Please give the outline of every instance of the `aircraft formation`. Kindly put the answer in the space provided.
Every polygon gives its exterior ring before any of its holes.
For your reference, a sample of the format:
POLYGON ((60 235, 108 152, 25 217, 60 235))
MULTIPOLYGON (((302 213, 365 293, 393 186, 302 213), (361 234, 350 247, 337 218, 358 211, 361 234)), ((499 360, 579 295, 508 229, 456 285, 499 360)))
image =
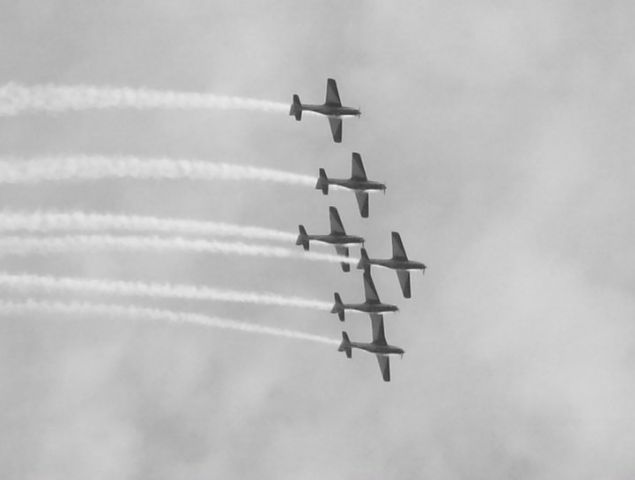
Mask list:
MULTIPOLYGON (((342 342, 337 350, 345 353, 348 358, 352 358, 352 348, 364 350, 376 355, 384 382, 391 380, 389 355, 404 355, 402 348, 388 344, 386 339, 383 314, 398 312, 398 306, 381 302, 371 275, 372 266, 395 270, 404 298, 411 298, 410 272, 420 270, 424 273, 427 265, 408 258, 399 233, 392 231, 392 257, 387 259, 370 258, 364 246, 365 238, 347 234, 336 208, 332 205, 329 209, 330 234, 308 234, 304 225, 298 225, 299 233, 296 244, 309 251, 311 241, 334 245, 337 255, 349 258, 349 247, 361 244, 360 257, 357 268, 363 271, 365 299, 364 303, 344 303, 338 293, 334 292, 334 303, 331 313, 337 314, 340 321, 345 321, 345 311, 355 311, 370 315, 372 331, 372 342, 367 343, 351 341, 346 331, 342 331, 342 342)), ((316 186, 324 195, 328 194, 330 185, 334 185, 352 190, 355 194, 361 218, 369 218, 369 191, 381 191, 385 193, 386 185, 376 181, 368 180, 360 153, 354 152, 352 156, 351 177, 347 179, 329 178, 324 169, 320 168, 316 186)), ((335 79, 328 78, 325 103, 321 105, 302 104, 298 95, 294 95, 289 114, 295 117, 297 121, 301 120, 303 111, 311 111, 327 116, 334 142, 342 143, 342 116, 361 116, 361 110, 342 106, 335 79)), ((350 272, 350 262, 341 262, 341 267, 344 272, 350 272)))

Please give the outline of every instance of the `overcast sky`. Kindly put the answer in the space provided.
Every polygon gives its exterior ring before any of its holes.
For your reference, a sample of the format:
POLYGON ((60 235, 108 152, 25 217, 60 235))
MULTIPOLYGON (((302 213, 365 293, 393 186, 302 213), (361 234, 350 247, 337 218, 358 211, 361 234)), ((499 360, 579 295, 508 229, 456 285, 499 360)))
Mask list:
MULTIPOLYGON (((409 256, 429 265, 425 276, 413 275, 413 299, 402 299, 394 273, 382 270, 373 273, 381 299, 401 306, 400 314, 386 319, 387 340, 407 350, 403 360, 392 360, 392 383, 382 383, 374 357, 356 350, 351 361, 329 346, 228 331, 106 318, 77 318, 50 314, 0 319, 0 477, 10 479, 176 479, 242 478, 627 479, 635 473, 634 449, 635 286, 633 162, 635 39, 631 29, 635 10, 631 2, 551 1, 519 2, 476 1, 340 2, 253 2, 182 0, 75 2, 3 1, 0 18, 0 82, 88 84, 206 92, 288 102, 296 92, 305 103, 322 102, 327 77, 336 78, 344 104, 362 108, 362 118, 344 121, 343 144, 333 144, 326 119, 306 116, 300 124, 286 114, 236 111, 110 111, 0 118, 0 156, 60 154, 129 154, 232 162, 316 175, 321 166, 335 178, 349 175, 351 151, 361 152, 369 177, 388 183, 387 195, 371 196, 370 219, 360 219, 352 193, 332 192, 327 198, 311 188, 260 183, 111 181, 1 188, 0 203, 10 209, 52 208, 203 219, 295 231, 299 222, 315 233, 327 233, 329 205, 337 205, 348 233, 365 235, 371 256, 389 257, 391 230, 400 231, 409 256)), ((360 272, 342 273, 335 264, 204 255, 101 252, 1 260, 2 271, 197 284, 240 290, 264 290, 328 301, 336 289, 347 302, 364 298, 360 272)), ((309 310, 216 303, 135 301, 136 305, 163 306, 339 338, 342 326, 333 315, 309 310)), ((368 319, 353 315, 344 324, 353 340, 371 340, 368 319)))

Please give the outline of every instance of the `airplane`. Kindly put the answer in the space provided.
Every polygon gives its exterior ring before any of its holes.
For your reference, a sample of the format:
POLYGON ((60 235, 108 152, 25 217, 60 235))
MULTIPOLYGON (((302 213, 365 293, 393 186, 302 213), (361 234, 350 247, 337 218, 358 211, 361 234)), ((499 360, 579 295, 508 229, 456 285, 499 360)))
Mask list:
POLYGON ((389 355, 394 355, 399 354, 402 358, 405 351, 401 348, 387 344, 385 337, 383 318, 381 315, 371 315, 373 335, 373 340, 371 343, 351 342, 346 332, 342 332, 342 341, 337 351, 342 351, 346 353, 347 358, 352 358, 352 349, 356 348, 367 351, 376 355, 382 375, 384 381, 390 381, 390 370, 389 355))
POLYGON ((343 303, 338 292, 334 293, 335 302, 330 313, 337 313, 340 321, 345 321, 345 310, 352 310, 365 313, 374 314, 389 312, 397 312, 399 307, 389 304, 385 304, 380 301, 373 281, 369 272, 364 272, 364 281, 365 297, 366 299, 364 303, 356 304, 347 304, 343 303))
POLYGON ((326 101, 323 105, 302 104, 297 94, 293 94, 293 102, 290 109, 289 115, 293 115, 297 121, 301 121, 302 111, 310 111, 326 115, 328 118, 334 142, 340 143, 342 139, 342 116, 355 116, 359 117, 361 114, 361 110, 342 106, 336 83, 334 79, 329 78, 327 81, 326 101))
POLYGON ((389 259, 371 259, 364 248, 361 249, 361 257, 357 267, 358 269, 362 269, 366 272, 370 272, 371 265, 375 265, 381 267, 396 270, 397 275, 404 298, 411 298, 410 271, 420 270, 425 274, 426 265, 420 262, 409 260, 404 249, 399 233, 392 231, 392 246, 393 256, 389 259))
POLYGON ((326 174, 325 169, 319 168, 319 177, 315 188, 321 190, 324 195, 328 195, 328 189, 329 185, 338 185, 355 191, 355 194, 359 208, 360 213, 363 218, 367 218, 369 213, 369 208, 368 191, 383 191, 385 194, 386 185, 380 182, 368 180, 365 171, 360 154, 355 152, 352 155, 352 171, 350 179, 329 179, 326 174))
MULTIPOLYGON (((329 213, 331 232, 327 235, 308 235, 304 226, 299 224, 299 234, 296 241, 296 245, 302 245, 305 251, 309 251, 309 242, 313 240, 325 243, 333 244, 338 255, 348 257, 349 253, 348 245, 361 244, 365 242, 364 238, 357 236, 347 235, 345 231, 337 209, 332 206, 329 209, 329 213)), ((350 272, 350 264, 346 262, 341 262, 343 272, 350 272)))

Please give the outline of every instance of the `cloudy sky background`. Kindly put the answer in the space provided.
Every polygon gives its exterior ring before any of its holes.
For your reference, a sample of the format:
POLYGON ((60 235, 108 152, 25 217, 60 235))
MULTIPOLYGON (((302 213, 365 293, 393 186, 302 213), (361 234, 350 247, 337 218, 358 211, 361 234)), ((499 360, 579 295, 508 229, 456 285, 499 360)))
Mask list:
MULTIPOLYGON (((208 92, 287 102, 295 92, 307 103, 323 101, 326 77, 336 77, 344 104, 362 108, 362 118, 345 121, 343 144, 332 143, 326 119, 306 116, 300 124, 284 114, 230 111, 110 111, 0 118, 0 155, 124 154, 202 159, 275 168, 312 175, 322 166, 332 177, 349 175, 351 151, 361 152, 369 177, 388 183, 387 196, 371 196, 371 218, 361 220, 352 194, 260 183, 111 181, 2 188, 0 202, 10 209, 56 208, 203 219, 295 231, 299 222, 318 233, 328 230, 328 205, 337 205, 348 232, 365 236, 372 256, 388 257, 391 229, 401 232, 408 254, 429 266, 425 277, 413 276, 413 300, 402 299, 394 273, 379 271, 373 274, 382 300, 401 305, 401 314, 386 319, 387 340, 406 349, 405 359, 393 361, 393 383, 383 384, 374 358, 356 351, 352 361, 327 346, 233 332, 104 318, 69 318, 59 315, 25 316, 0 320, 0 422, 4 440, 0 448, 1 478, 49 479, 228 478, 377 478, 629 478, 633 475, 635 367, 633 216, 634 43, 632 2, 419 2, 304 2, 156 1, 64 2, 3 2, 0 23, 0 82, 86 84, 208 92)), ((95 253, 2 259, 3 271, 196 284, 243 290, 264 290, 330 301, 334 289, 350 302, 363 299, 360 274, 343 274, 336 265, 290 260, 280 261, 185 254, 95 253)), ((331 314, 305 310, 216 303, 139 301, 135 304, 193 311, 339 338, 341 326, 331 314)), ((353 315, 345 325, 353 339, 370 339, 369 321, 353 315)))

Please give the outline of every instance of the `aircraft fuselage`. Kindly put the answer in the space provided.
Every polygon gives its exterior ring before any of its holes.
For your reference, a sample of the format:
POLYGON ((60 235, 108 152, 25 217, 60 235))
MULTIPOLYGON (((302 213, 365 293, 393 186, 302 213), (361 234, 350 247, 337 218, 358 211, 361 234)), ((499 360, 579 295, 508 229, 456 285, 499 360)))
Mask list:
POLYGON ((369 259, 368 262, 371 265, 376 265, 376 266, 394 270, 413 271, 420 270, 425 271, 426 267, 423 263, 415 261, 409 260, 383 259, 369 259))
POLYGON ((346 303, 341 306, 344 310, 354 310, 359 312, 371 314, 390 313, 394 313, 399 310, 397 306, 389 304, 379 303, 372 303, 364 302, 366 303, 354 304, 346 304, 346 303))
POLYGON ((358 236, 350 235, 336 235, 331 234, 327 235, 307 235, 308 240, 310 240, 336 245, 347 246, 351 246, 357 244, 362 244, 365 242, 364 238, 358 236))
POLYGON ((381 345, 373 343, 350 342, 350 348, 356 348, 380 355, 388 355, 393 354, 398 355, 402 355, 406 352, 402 348, 390 345, 381 345))
POLYGON ((326 182, 330 185, 336 185, 353 190, 358 191, 386 191, 386 186, 380 182, 367 180, 341 179, 328 178, 326 182))
POLYGON ((327 116, 336 118, 346 116, 360 116, 362 112, 358 109, 343 106, 325 105, 327 104, 320 105, 302 104, 300 108, 303 111, 310 111, 322 114, 327 116))

